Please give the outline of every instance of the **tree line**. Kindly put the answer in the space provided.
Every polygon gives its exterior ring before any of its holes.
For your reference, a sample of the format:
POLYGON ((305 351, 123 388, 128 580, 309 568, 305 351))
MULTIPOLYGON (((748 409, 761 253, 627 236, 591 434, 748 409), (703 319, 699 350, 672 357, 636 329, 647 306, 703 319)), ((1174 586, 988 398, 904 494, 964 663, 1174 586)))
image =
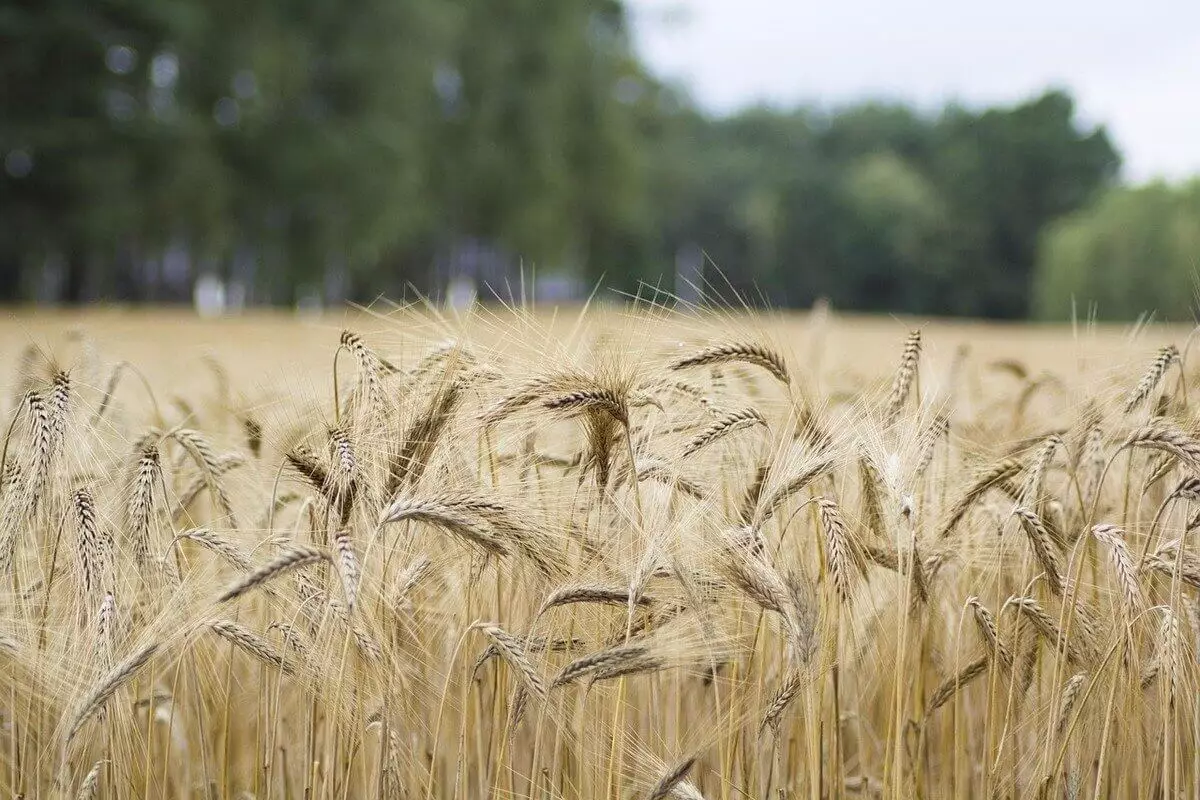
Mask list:
MULTIPOLYGON (((1081 125, 1069 93, 1057 89, 1004 108, 975 109, 954 105, 929 113, 898 104, 866 103, 837 108, 752 108, 726 117, 704 113, 681 91, 652 76, 632 49, 627 8, 618 0, 407 0, 311 1, 248 5, 230 0, 0 0, 0 301, 109 299, 154 302, 186 299, 197 276, 210 273, 241 289, 249 302, 288 304, 313 296, 362 300, 414 290, 436 295, 455 274, 465 273, 497 291, 522 270, 630 292, 647 283, 683 294, 708 283, 750 301, 801 307, 825 297, 839 307, 1008 318, 1068 313, 1070 298, 1087 292, 1125 314, 1123 281, 1138 282, 1120 253, 1118 226, 1139 214, 1150 222, 1167 187, 1128 191, 1119 185, 1120 156, 1105 130, 1081 125)), ((1165 298, 1140 282, 1138 299, 1165 298)))

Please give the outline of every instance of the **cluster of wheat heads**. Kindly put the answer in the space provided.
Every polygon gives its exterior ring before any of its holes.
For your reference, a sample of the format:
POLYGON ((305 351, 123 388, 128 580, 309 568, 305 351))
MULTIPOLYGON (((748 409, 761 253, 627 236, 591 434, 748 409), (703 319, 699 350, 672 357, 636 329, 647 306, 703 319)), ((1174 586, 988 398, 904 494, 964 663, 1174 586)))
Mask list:
POLYGON ((212 390, 186 398, 140 381, 132 365, 106 366, 90 348, 69 367, 31 349, 14 371, 0 489, 0 783, 11 796, 337 798, 693 798, 1194 796, 1200 783, 1195 652, 1200 559, 1190 535, 1200 524, 1200 442, 1185 360, 1173 346, 1124 378, 1032 376, 1019 361, 975 365, 962 355, 936 380, 917 331, 897 346, 895 374, 836 393, 762 337, 690 336, 648 319, 635 357, 610 335, 579 332, 570 348, 525 331, 394 352, 351 331, 330 338, 331 400, 247 402, 214 361, 212 390))

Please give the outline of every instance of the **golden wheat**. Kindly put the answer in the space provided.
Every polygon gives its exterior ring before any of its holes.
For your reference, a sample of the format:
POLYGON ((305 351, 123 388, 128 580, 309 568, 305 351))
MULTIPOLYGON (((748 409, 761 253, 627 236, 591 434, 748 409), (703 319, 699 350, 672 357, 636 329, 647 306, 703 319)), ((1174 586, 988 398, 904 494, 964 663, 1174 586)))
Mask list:
POLYGON ((271 365, 215 357, 193 364, 107 361, 100 336, 78 356, 76 340, 15 355, 0 473, 0 788, 12 796, 406 798, 734 798, 1195 796, 1200 786, 1197 740, 1200 458, 1195 367, 1173 346, 1107 343, 1097 359, 1042 369, 1036 352, 969 352, 940 324, 830 359, 800 358, 796 327, 771 331, 766 317, 588 313, 568 326, 518 309, 451 320, 440 312, 402 309, 396 315, 280 341, 271 365), (276 376, 289 356, 313 363, 313 381, 276 376))

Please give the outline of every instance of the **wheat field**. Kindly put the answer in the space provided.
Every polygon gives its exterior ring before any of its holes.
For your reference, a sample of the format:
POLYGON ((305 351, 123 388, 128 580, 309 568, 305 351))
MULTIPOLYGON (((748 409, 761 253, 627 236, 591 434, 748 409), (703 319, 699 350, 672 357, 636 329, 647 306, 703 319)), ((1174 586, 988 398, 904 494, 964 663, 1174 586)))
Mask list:
POLYGON ((7 796, 103 798, 721 798, 1195 797, 1200 789, 1197 647, 1200 558, 1190 534, 1200 525, 1200 374, 1189 328, 1051 328, 784 314, 500 310, 454 316, 409 306, 306 320, 264 315, 207 321, 161 313, 15 313, 0 322, 0 408, 5 428, 0 487, 0 785, 7 796))

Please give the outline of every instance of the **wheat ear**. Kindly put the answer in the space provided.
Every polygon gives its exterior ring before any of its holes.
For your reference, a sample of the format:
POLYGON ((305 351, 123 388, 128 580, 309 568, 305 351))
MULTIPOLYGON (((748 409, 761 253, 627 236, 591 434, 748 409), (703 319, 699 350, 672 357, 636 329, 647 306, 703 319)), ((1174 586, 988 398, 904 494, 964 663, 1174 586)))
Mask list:
POLYGON ((109 671, 88 694, 72 717, 68 727, 67 742, 70 743, 86 723, 107 701, 118 689, 132 678, 153 656, 159 648, 159 643, 149 643, 129 656, 109 671))
POLYGON ((775 379, 786 385, 792 382, 782 355, 759 344, 744 342, 731 342, 711 346, 671 363, 668 368, 672 370, 681 370, 690 367, 738 362, 742 362, 761 367, 771 374, 775 379))

